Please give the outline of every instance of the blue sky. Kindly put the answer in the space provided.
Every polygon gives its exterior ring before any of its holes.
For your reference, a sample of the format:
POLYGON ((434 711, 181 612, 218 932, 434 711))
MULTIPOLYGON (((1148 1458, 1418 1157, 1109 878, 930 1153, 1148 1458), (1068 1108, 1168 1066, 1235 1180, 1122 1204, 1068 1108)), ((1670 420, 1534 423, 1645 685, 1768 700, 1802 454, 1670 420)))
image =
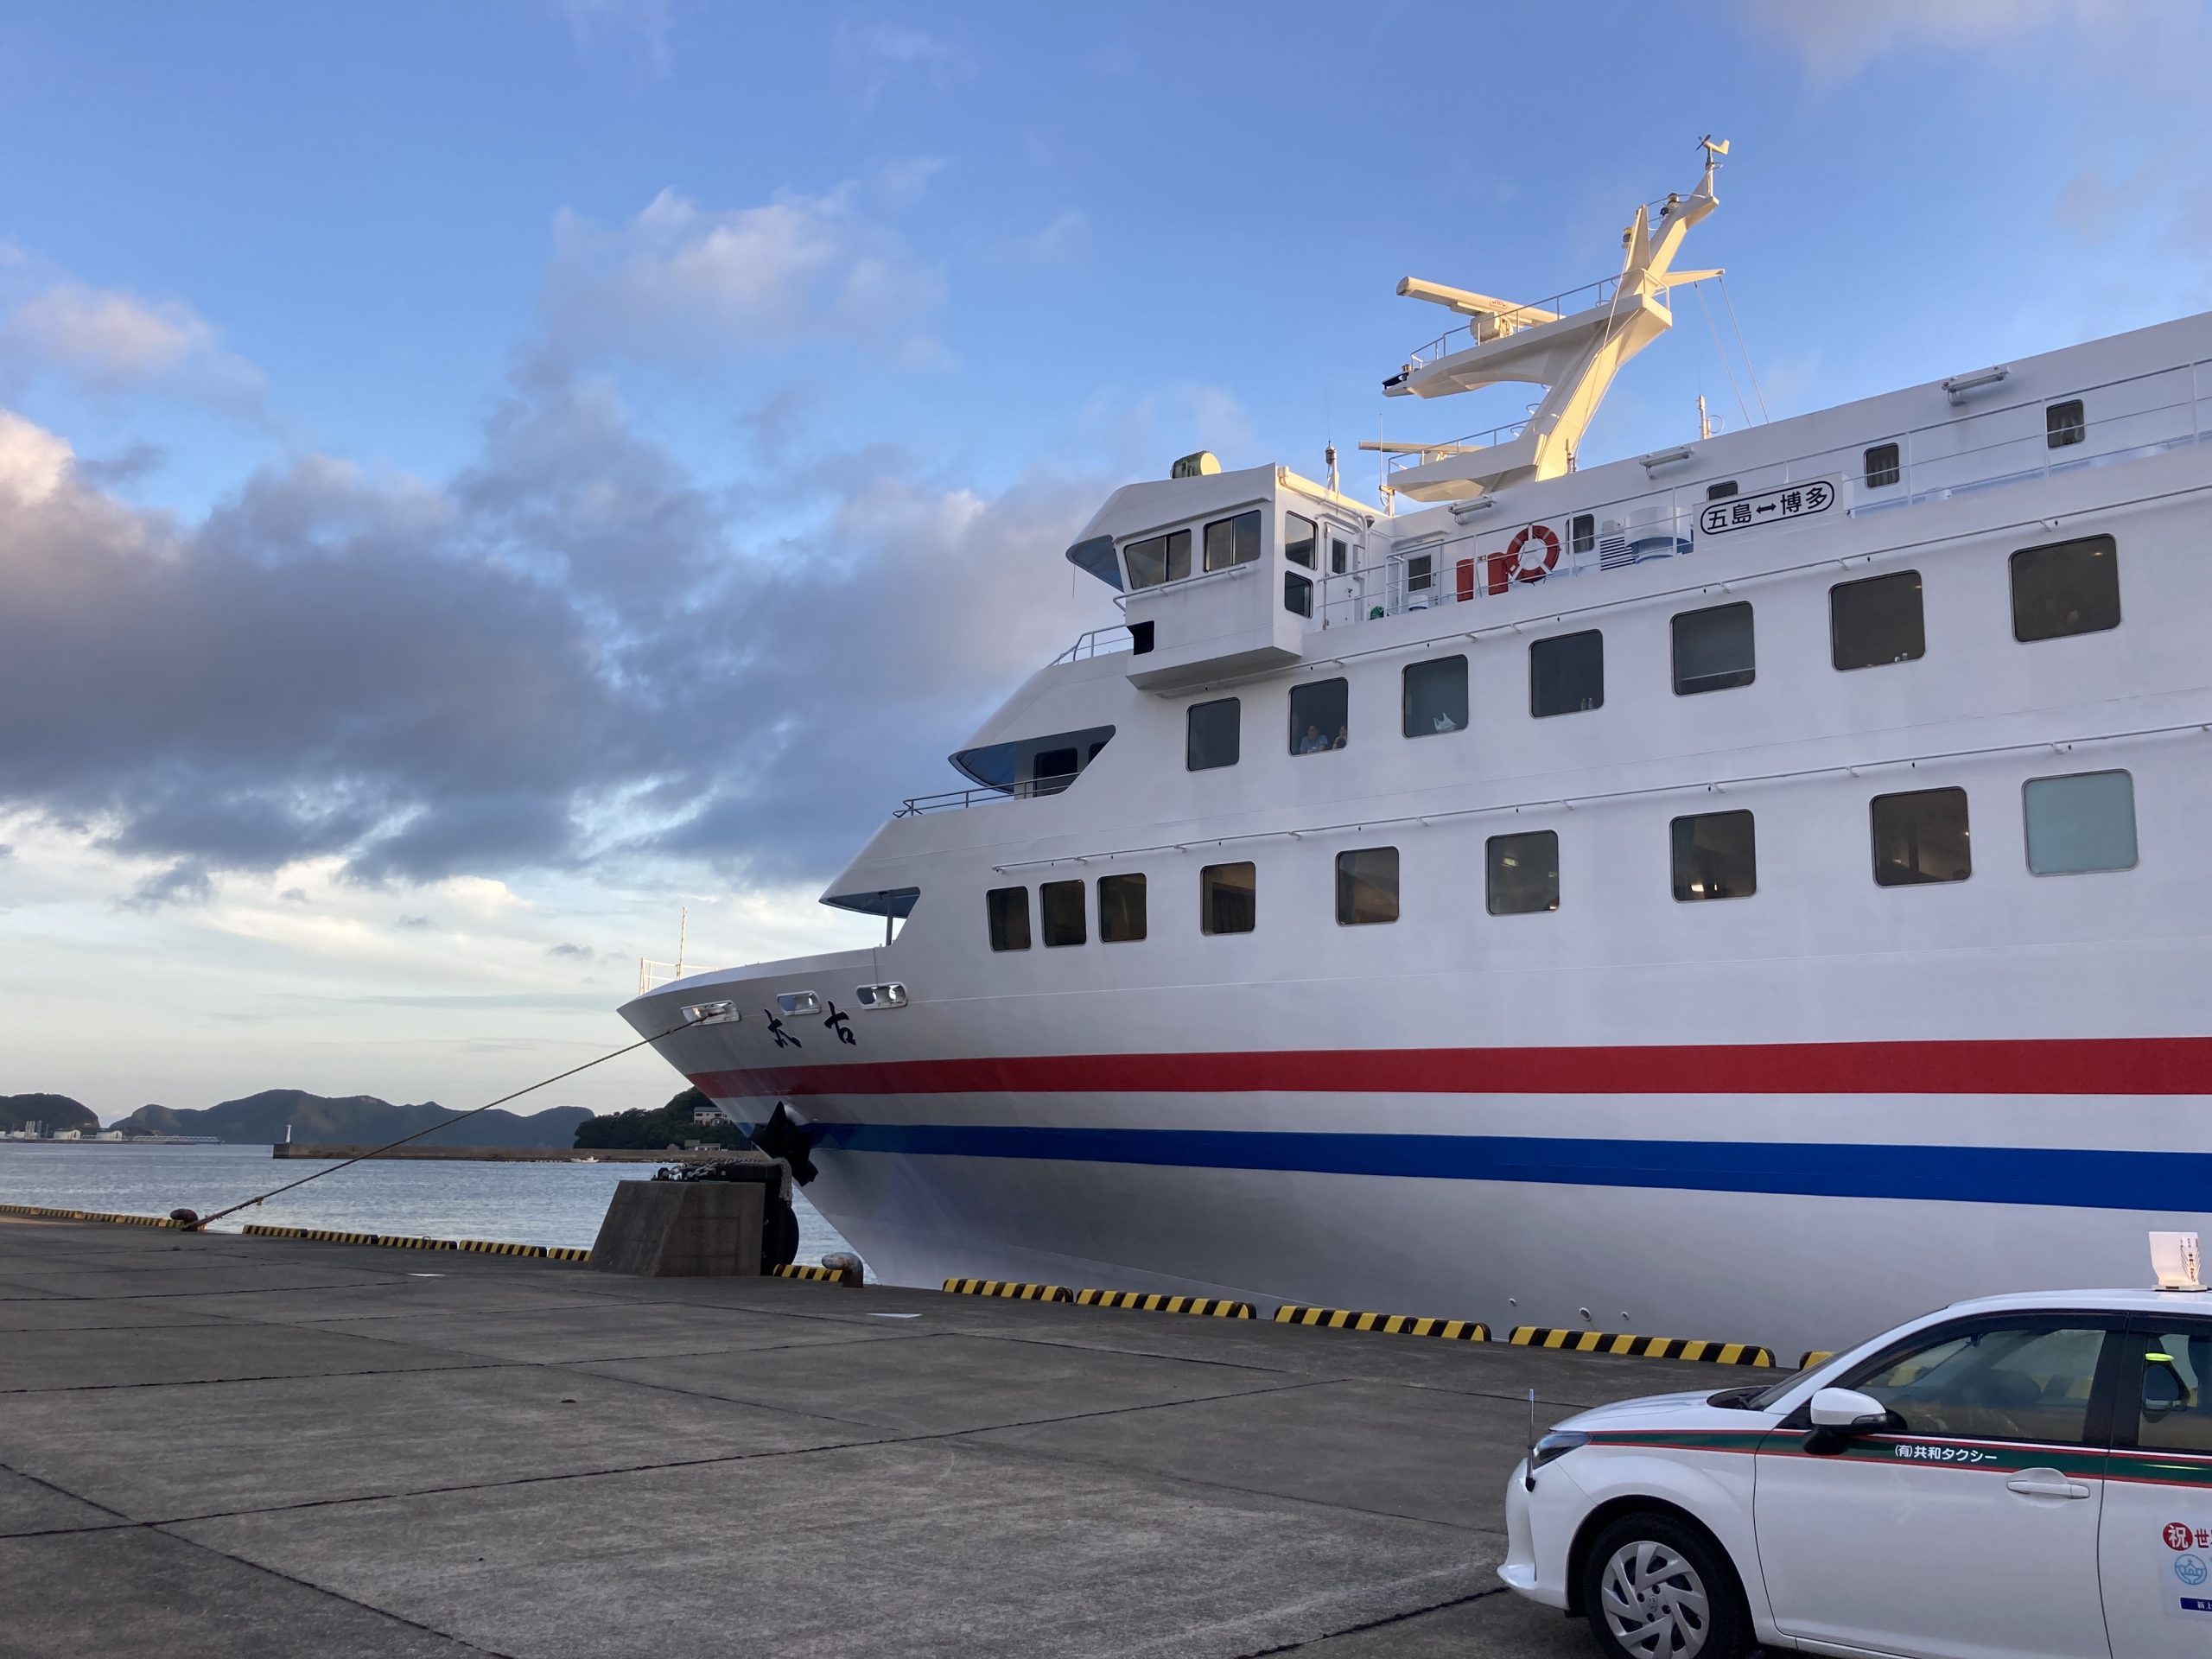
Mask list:
MULTIPOLYGON (((193 1106, 273 1084, 462 1103, 620 1038, 609 1010, 690 899, 696 960, 739 960, 853 939, 812 898, 886 804, 945 779, 941 757, 1031 664, 1110 613, 1058 551, 1104 491, 1193 447, 1316 471, 1331 435, 1361 486, 1360 437, 1445 437, 1518 414, 1521 399, 1386 410, 1377 384, 1439 320, 1390 291, 1405 273, 1530 299, 1606 275, 1632 205, 1694 181, 1700 132, 1731 139, 1720 209, 1684 257, 1724 266, 1767 404, 1777 416, 2211 306, 2212 171, 2202 158, 2206 11, 2155 0, 1951 0, 1946 4, 1510 7, 741 8, 626 0, 356 7, 11 6, 0 29, 0 914, 1 1090, 56 1088, 112 1115, 147 1100, 193 1106), (151 970, 168 989, 118 1043, 107 996, 151 970)), ((1676 330, 1625 376, 1592 434, 1592 460, 1686 436, 1700 390, 1732 425, 1744 418, 1700 312, 1686 303, 1676 330)), ((601 1108, 663 1092, 650 1058, 560 1096, 601 1108)))

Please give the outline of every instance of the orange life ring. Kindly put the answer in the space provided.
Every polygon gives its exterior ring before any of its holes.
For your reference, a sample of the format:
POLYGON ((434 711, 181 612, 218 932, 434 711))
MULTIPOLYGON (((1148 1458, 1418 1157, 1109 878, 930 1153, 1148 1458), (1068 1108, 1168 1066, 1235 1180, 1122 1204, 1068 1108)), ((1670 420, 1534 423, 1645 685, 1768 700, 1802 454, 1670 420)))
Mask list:
POLYGON ((1542 581, 1557 565, 1560 551, 1560 537, 1544 524, 1532 524, 1518 531, 1507 548, 1505 556, 1512 578, 1525 583, 1542 581), (1542 543, 1543 550, 1540 563, 1530 564, 1523 561, 1523 550, 1532 538, 1542 543))

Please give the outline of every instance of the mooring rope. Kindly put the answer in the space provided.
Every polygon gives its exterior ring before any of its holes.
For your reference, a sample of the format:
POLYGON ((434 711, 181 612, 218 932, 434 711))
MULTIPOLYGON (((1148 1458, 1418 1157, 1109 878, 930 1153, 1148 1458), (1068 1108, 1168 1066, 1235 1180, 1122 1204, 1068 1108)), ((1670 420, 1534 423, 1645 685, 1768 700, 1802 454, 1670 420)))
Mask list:
POLYGON ((1723 276, 1717 280, 1746 365, 1746 377, 1761 407, 1763 423, 1770 420, 1758 380, 1748 347, 1723 276))
POLYGON ((699 1022, 689 1017, 679 1023, 472 1109, 346 1160, 206 1217, 197 1217, 186 1223, 188 1229, 200 1231, 217 1221, 340 1170, 376 1157, 602 1064, 645 1046, 699 1022))

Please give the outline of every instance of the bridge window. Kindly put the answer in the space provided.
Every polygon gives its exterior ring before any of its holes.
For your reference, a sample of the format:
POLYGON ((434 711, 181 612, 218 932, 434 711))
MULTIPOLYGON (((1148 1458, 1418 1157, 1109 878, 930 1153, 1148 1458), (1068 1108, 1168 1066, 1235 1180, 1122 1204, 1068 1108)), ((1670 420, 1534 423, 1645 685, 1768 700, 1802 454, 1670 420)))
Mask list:
POLYGON ((1875 797, 1871 804, 1874 878, 1884 887, 1965 880, 1972 874, 1967 791, 1955 787, 1902 792, 1875 797))
POLYGON ((1109 726, 1009 741, 957 752, 950 757, 952 764, 977 785, 1017 797, 1057 793, 1065 790, 1111 741, 1116 728, 1109 726))
POLYGON ((1128 543, 1123 550, 1132 590, 1185 578, 1191 574, 1192 532, 1186 529, 1128 543))
POLYGON ((1925 650, 1921 573, 1912 570, 1835 585, 1830 588, 1833 665, 1840 671, 1918 659, 1925 650))
POLYGON ((1332 537, 1330 544, 1330 575, 1341 575, 1348 573, 1350 562, 1350 543, 1341 537, 1332 537))
POLYGON ((1336 915, 1338 925, 1353 925, 1395 923, 1399 918, 1399 849, 1393 847, 1346 850, 1336 857, 1336 915))
POLYGON ((1673 684, 1676 695, 1692 695, 1748 685, 1756 678, 1753 608, 1748 601, 1678 613, 1672 618, 1673 684))
POLYGON ((1194 771, 1236 766, 1240 752, 1240 700, 1231 697, 1189 705, 1186 718, 1186 770, 1194 771))
POLYGON ((1465 730, 1469 721, 1468 662, 1465 655, 1454 656, 1409 664, 1403 670, 1402 706, 1403 735, 1409 738, 1465 730))
POLYGON ((986 893, 990 945, 994 951, 1027 950, 1031 944, 1027 889, 1024 886, 990 890, 986 893))
POLYGON ((1146 876, 1141 873, 1103 876, 1096 881, 1100 936, 1102 942, 1140 942, 1147 937, 1146 876))
POLYGON ((1284 556, 1290 562, 1310 569, 1315 566, 1318 531, 1314 521, 1295 513, 1287 513, 1284 521, 1284 556))
POLYGON ((1592 551, 1596 546, 1596 521, 1593 514, 1574 515, 1569 523, 1570 553, 1580 556, 1592 551))
POLYGON ((1042 941, 1046 948, 1081 944, 1086 943, 1085 884, 1080 880, 1043 882, 1039 888, 1042 941))
POLYGON ((1747 897, 1756 893, 1756 850, 1754 816, 1748 810, 1680 817, 1671 822, 1671 861, 1674 898, 1682 902, 1747 897))
POLYGON ((2086 420, 2084 402, 2077 398, 2049 404, 2046 408, 2046 448, 2054 448, 2082 443, 2086 437, 2086 420))
POLYGON ((2023 786, 2028 864, 2032 874, 2047 874, 2129 869, 2139 861, 2131 774, 2122 769, 2031 779, 2023 786))
POLYGON ((1289 696, 1289 752, 1294 755, 1313 754, 1345 747, 1348 741, 1348 681, 1340 677, 1292 688, 1289 696))
POLYGON ((2111 536, 2098 536, 2015 551, 2009 559, 2015 639, 2030 642, 2116 628, 2121 620, 2115 542, 2111 536))
POLYGON ((1862 482, 1866 488, 1882 488, 1897 485, 1902 479, 1900 446, 1893 442, 1867 448, 1863 453, 1862 482))
POLYGON ((1255 866, 1250 861, 1205 866, 1200 872, 1201 931, 1207 935, 1241 933, 1254 931, 1255 921, 1255 866))
POLYGON ((1231 518, 1208 523, 1204 529, 1204 569, 1211 573, 1258 560, 1260 554, 1262 514, 1255 508, 1231 518))
POLYGON ((1313 582, 1311 579, 1287 570, 1284 574, 1284 608, 1293 613, 1309 618, 1313 615, 1313 582))
POLYGON ((1038 751, 1034 758, 1032 780, 1033 792, 1039 794, 1056 793, 1068 787, 1080 769, 1083 752, 1076 747, 1038 751))
POLYGON ((1738 480, 1726 480, 1708 485, 1705 498, 1709 501, 1723 499, 1737 496, 1739 487, 1738 480))
POLYGON ((1488 912, 1494 915, 1554 912, 1559 908, 1559 861, 1557 832, 1538 831, 1492 836, 1486 842, 1486 895, 1488 912))
POLYGON ((1539 717, 1597 709, 1604 702, 1604 664, 1602 632, 1590 630, 1533 642, 1529 651, 1531 715, 1539 717))

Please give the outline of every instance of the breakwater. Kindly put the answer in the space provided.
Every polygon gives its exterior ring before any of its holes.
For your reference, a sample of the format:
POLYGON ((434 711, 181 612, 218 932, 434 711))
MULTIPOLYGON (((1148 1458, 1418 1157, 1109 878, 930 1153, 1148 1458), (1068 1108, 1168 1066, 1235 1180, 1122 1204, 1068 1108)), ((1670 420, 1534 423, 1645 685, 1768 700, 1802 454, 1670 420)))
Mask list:
MULTIPOLYGON (((674 1149, 426 1147, 406 1147, 378 1154, 378 1160, 531 1163, 653 1163, 709 1161, 747 1154, 727 1148, 674 1149)), ((284 1142, 271 1147, 272 1156, 280 1159, 341 1160, 362 1157, 378 1149, 372 1145, 284 1142)))

